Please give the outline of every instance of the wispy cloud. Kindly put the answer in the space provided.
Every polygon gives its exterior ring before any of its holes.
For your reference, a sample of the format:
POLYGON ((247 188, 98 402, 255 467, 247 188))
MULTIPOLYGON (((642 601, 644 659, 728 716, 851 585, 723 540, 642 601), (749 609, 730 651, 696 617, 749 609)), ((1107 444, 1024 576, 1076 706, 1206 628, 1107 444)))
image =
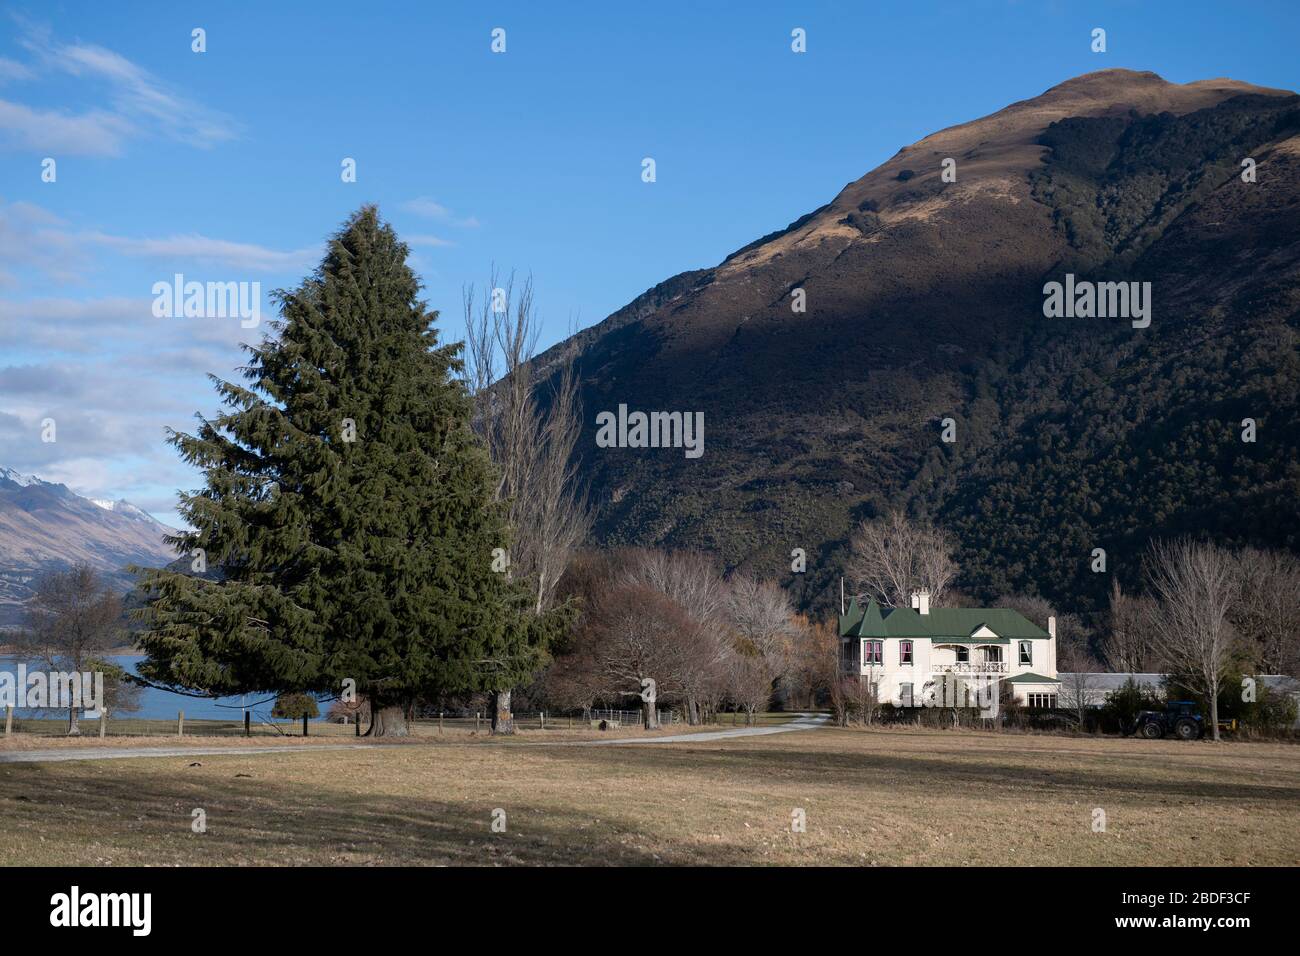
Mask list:
POLYGON ((27 67, 21 63, 6 57, 0 57, 0 82, 19 80, 28 80, 34 78, 34 73, 27 67))
POLYGON ((428 197, 418 197, 402 203, 400 208, 417 216, 442 221, 458 227, 476 227, 480 224, 476 217, 471 216, 458 218, 452 211, 442 204, 428 197))
POLYGON ((456 245, 453 241, 426 234, 413 234, 404 237, 404 241, 409 245, 415 246, 438 247, 448 247, 456 245))
POLYGON ((9 99, 0 99, 0 143, 58 153, 113 156, 121 154, 128 139, 140 135, 157 135, 205 149, 237 136, 237 125, 230 117, 197 103, 138 65, 112 50, 92 44, 57 42, 48 29, 18 19, 25 32, 19 42, 31 58, 26 64, 9 58, 0 59, 0 80, 28 80, 57 72, 86 81, 91 93, 104 96, 106 103, 81 112, 40 109, 9 99))
POLYGON ((112 235, 100 232, 78 233, 78 238, 87 242, 103 246, 124 255, 172 260, 187 260, 239 269, 259 271, 298 271, 308 267, 315 261, 319 261, 322 250, 319 246, 286 251, 276 250, 256 244, 217 239, 197 234, 179 235, 162 238, 132 238, 112 235))
POLYGON ((153 259, 168 268, 194 263, 248 272, 303 272, 319 261, 324 247, 319 245, 290 250, 273 249, 259 244, 210 237, 195 233, 157 237, 129 237, 91 229, 78 230, 39 205, 22 201, 6 204, 0 201, 0 288, 15 288, 21 285, 17 272, 47 289, 50 282, 68 285, 81 284, 97 267, 96 257, 102 250, 129 257, 153 259))

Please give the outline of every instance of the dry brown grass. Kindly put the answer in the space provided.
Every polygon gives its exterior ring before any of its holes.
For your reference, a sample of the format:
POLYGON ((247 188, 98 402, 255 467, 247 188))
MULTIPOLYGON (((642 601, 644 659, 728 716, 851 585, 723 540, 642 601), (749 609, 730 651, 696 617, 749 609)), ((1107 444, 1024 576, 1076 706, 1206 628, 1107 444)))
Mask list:
POLYGON ((1290 745, 1153 742, 909 730, 821 730, 724 741, 620 747, 555 746, 527 738, 502 746, 467 741, 359 750, 258 755, 188 757, 0 766, 0 863, 11 864, 999 864, 1208 865, 1295 864, 1300 858, 1300 749, 1290 745), (498 806, 507 812, 508 832, 492 834, 489 815, 498 806), (191 833, 191 810, 206 809, 208 833, 191 833), (1099 806, 1108 814, 1106 833, 1092 832, 1092 811, 1099 806), (805 809, 807 833, 791 833, 791 812, 805 809))

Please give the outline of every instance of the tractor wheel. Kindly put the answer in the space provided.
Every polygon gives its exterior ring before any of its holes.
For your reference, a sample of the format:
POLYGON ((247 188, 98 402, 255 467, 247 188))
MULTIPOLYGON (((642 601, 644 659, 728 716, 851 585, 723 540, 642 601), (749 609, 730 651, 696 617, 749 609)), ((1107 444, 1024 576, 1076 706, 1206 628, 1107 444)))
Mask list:
POLYGON ((1175 735, 1182 740, 1194 740, 1199 738, 1200 734, 1200 728, 1194 720, 1184 718, 1177 721, 1174 728, 1175 735))
POLYGON ((1140 727, 1140 732, 1143 737, 1147 739, 1160 739, 1163 735, 1163 731, 1159 723, 1155 721, 1148 721, 1140 727))

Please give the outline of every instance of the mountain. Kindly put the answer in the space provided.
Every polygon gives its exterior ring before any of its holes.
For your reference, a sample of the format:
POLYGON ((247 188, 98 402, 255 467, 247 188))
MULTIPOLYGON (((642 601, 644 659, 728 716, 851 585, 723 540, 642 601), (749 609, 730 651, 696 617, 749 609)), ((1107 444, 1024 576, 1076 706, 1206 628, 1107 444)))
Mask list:
POLYGON ((22 624, 22 604, 31 597, 33 581, 43 572, 81 562, 90 564, 125 591, 134 580, 124 569, 126 565, 160 566, 176 559, 176 554, 164 541, 162 536, 176 532, 129 502, 92 499, 79 496, 62 484, 47 482, 0 466, 0 627, 22 624))
MULTIPOLYGON (((984 600, 1012 591, 1034 592, 1080 612, 1100 607, 1113 575, 1132 584, 1149 537, 1193 533, 1231 542, 1300 549, 1300 388, 1300 96, 1223 78, 1175 85, 1150 72, 1109 70, 1078 77, 989 116, 927 136, 844 188, 829 203, 733 253, 716 266, 672 277, 572 340, 585 383, 582 476, 590 484, 599 542, 701 548, 720 553, 727 564, 780 573, 806 608, 832 605, 853 526, 896 505, 935 518, 958 539, 962 589, 984 600), (630 410, 704 412, 705 452, 691 459, 679 449, 599 447, 596 418, 622 405, 630 410), (1044 286, 1069 274, 1088 282, 1150 282, 1151 323, 1141 329, 1125 318, 1047 318, 1044 286), (807 574, 788 572, 795 547, 808 553, 807 574), (1095 547, 1107 551, 1107 573, 1089 569, 1095 547), (1256 422, 1255 442, 1241 441, 1247 417, 1256 422), (953 419, 956 441, 943 442, 943 420, 953 419), (796 289, 806 295, 806 312, 793 311, 796 289), (1254 182, 1242 179, 1247 158, 1254 160, 1254 182)), ((544 370, 558 352, 537 359, 544 370)))

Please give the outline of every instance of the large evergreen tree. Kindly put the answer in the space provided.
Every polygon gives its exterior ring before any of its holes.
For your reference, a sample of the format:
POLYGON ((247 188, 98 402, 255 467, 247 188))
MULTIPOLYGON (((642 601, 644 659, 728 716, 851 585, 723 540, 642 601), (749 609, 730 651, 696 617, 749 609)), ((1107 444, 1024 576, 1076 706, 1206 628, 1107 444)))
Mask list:
POLYGON ((336 234, 320 267, 296 291, 276 293, 282 316, 243 370, 246 387, 212 377, 226 409, 210 421, 201 417, 196 434, 173 433, 170 439, 184 459, 205 472, 205 488, 182 496, 180 510, 195 530, 174 542, 219 573, 202 576, 169 569, 144 573, 144 677, 172 687, 218 693, 307 691, 339 694, 352 682, 371 701, 372 735, 406 733, 405 710, 419 696, 489 689, 526 679, 542 661, 548 631, 559 622, 531 614, 528 587, 492 570, 493 550, 508 547, 505 505, 493 502, 493 466, 470 428, 471 402, 458 376, 460 344, 441 345, 406 259, 408 249, 372 207, 364 207, 336 234))

